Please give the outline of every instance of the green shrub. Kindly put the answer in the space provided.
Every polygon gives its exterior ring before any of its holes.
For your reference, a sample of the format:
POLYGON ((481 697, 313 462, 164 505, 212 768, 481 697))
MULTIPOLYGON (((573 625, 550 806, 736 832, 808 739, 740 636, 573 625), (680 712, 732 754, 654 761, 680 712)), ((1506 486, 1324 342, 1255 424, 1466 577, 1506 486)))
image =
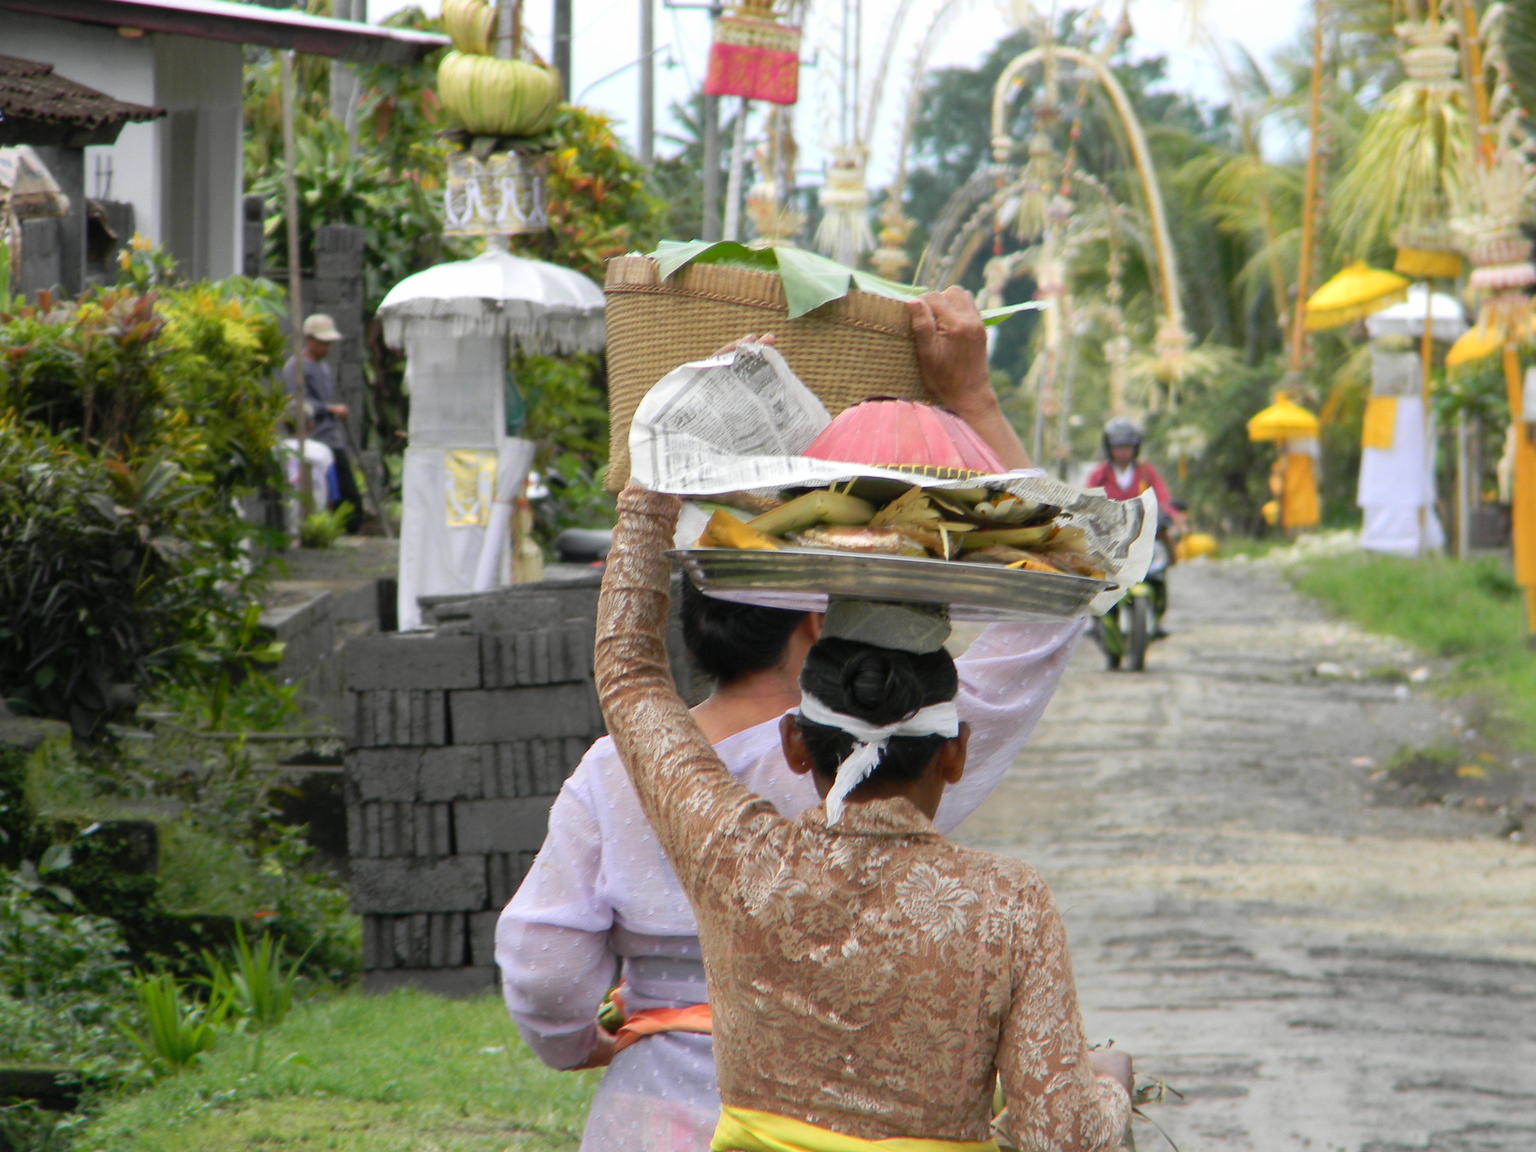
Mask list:
POLYGON ((132 284, 88 291, 75 300, 56 303, 45 293, 35 305, 0 303, 0 541, 0 694, 28 713, 68 720, 81 741, 98 739, 105 723, 155 684, 195 679, 233 660, 242 667, 253 654, 242 650, 238 593, 254 575, 248 546, 254 531, 239 520, 236 499, 280 477, 274 448, 285 395, 273 372, 282 351, 272 287, 244 279, 143 291, 132 284))
POLYGON ((163 828, 160 901, 167 910, 227 915, 244 924, 257 924, 283 942, 286 949, 302 956, 304 971, 322 980, 344 982, 357 976, 361 959, 361 930, 359 918, 351 911, 346 884, 309 862, 310 852, 296 829, 274 826, 261 833, 265 843, 203 832, 184 819, 163 828))
POLYGON ((27 764, 28 758, 20 748, 0 744, 0 867, 14 867, 22 858, 25 852, 25 842, 30 832, 32 819, 31 805, 26 793, 27 764))
POLYGON ((281 301, 275 284, 236 278, 139 291, 131 285, 88 290, 75 300, 56 302, 45 292, 36 304, 0 308, 0 408, 98 454, 123 459, 131 466, 156 455, 172 455, 185 470, 226 498, 279 479, 275 439, 287 397, 275 375, 285 353, 277 316, 281 301))
POLYGON ((538 506, 537 536, 547 545, 560 530, 569 527, 601 527, 613 522, 613 499, 601 484, 608 455, 608 417, 605 397, 598 380, 598 362, 594 356, 579 355, 561 359, 541 356, 520 356, 516 362, 513 375, 527 414, 525 426, 518 434, 538 442, 534 465, 543 475, 550 497, 538 506))
MULTIPOLYGON (((29 863, 14 871, 0 871, 0 1063, 59 1066, 88 1102, 114 1086, 131 1083, 130 1048, 118 1029, 127 1005, 131 975, 122 938, 112 921, 80 913, 70 894, 29 863)), ((0 1147, 36 1152, 67 1148, 66 1132, 77 1124, 79 1117, 57 1114, 23 1102, 0 1108, 0 1147)))
POLYGON ((288 352, 277 320, 283 307, 281 290, 269 281, 236 277, 221 281, 189 283, 160 291, 158 310, 166 322, 157 346, 166 385, 166 409, 152 444, 172 452, 189 472, 219 492, 235 495, 282 482, 276 439, 289 402, 277 374, 288 352))
POLYGON ((302 547, 314 549, 331 548, 339 538, 346 533, 347 522, 353 511, 350 503, 343 501, 334 509, 318 509, 306 515, 300 527, 300 542, 302 547))
POLYGON ((247 580, 238 532, 199 484, 171 459, 154 458, 133 469, 118 460, 95 458, 63 439, 0 413, 0 565, 0 691, 22 712, 68 720, 79 739, 99 737, 105 720, 131 706, 138 693, 160 681, 195 679, 216 663, 220 637, 238 624, 227 592, 247 580))
MULTIPOLYGON (((86 1026, 100 1023, 104 1005, 123 990, 127 979, 126 947, 116 925, 104 917, 81 914, 70 891, 49 878, 48 856, 42 866, 30 862, 0 875, 0 991, 38 1005, 69 1006, 60 1014, 86 1026)), ((2 1034, 5 1045, 23 1039, 2 1034)))
POLYGON ((165 323, 155 310, 155 296, 121 288, 88 291, 75 301, 55 302, 47 292, 41 293, 35 305, 22 305, 0 317, 0 411, 9 410, 58 434, 72 436, 97 451, 121 454, 152 437, 154 423, 168 399, 164 373, 157 361, 154 343, 165 323))

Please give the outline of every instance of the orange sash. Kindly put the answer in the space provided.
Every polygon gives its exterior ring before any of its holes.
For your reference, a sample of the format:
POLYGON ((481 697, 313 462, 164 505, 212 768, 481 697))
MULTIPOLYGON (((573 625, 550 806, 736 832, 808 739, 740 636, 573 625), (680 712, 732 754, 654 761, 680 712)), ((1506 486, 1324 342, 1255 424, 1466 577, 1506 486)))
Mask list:
POLYGON ((615 1034, 614 1054, 647 1036, 667 1032, 688 1032, 700 1034, 712 1034, 712 1014, 709 1004, 697 1004, 679 1008, 658 1008, 638 1011, 628 1016, 615 1034))

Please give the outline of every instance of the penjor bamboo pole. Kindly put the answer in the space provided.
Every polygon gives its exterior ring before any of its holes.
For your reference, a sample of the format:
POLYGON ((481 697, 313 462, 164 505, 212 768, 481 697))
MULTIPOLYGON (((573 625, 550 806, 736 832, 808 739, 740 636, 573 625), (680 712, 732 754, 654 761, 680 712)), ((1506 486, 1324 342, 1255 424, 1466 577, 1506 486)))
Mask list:
POLYGON ((315 510, 312 506, 311 467, 306 457, 307 422, 306 383, 304 376, 304 342, 302 334, 303 312, 297 187, 295 174, 294 79, 294 52, 290 50, 281 54, 281 104, 286 228, 289 271, 289 295, 295 381, 293 398, 295 435, 297 443, 300 506, 306 515, 315 510))
POLYGON ((1434 447, 1431 433, 1430 402, 1433 348, 1433 295, 1434 279, 1425 281, 1426 295, 1424 325, 1420 340, 1421 380, 1421 423, 1423 442, 1424 477, 1429 488, 1428 493, 1421 493, 1417 499, 1418 507, 1419 551, 1422 556, 1430 550, 1430 512, 1434 499, 1433 471, 1434 447))
POLYGON ((1523 419, 1522 381, 1516 345, 1512 340, 1503 345, 1503 363, 1513 432, 1511 494, 1512 548, 1516 581, 1523 587, 1526 616, 1527 644, 1536 648, 1536 508, 1528 505, 1529 497, 1536 488, 1536 435, 1523 419))
MULTIPOLYGON (((1522 428, 1523 386, 1516 343, 1516 331, 1505 332, 1502 356, 1511 424, 1515 429, 1512 464, 1515 473, 1511 487, 1512 548, 1515 577, 1524 590, 1527 645, 1536 646, 1536 559, 1536 543, 1530 538, 1536 534, 1536 507, 1527 506, 1536 480, 1527 475, 1536 465, 1536 443, 1532 443, 1530 430, 1522 428)), ((1462 32, 1462 38, 1477 133, 1476 160, 1485 171, 1494 165, 1497 151, 1494 126, 1492 121, 1476 13, 1470 0, 1457 0, 1462 32)))
POLYGON ((1288 364, 1291 374, 1299 376, 1303 366, 1306 345, 1305 304, 1308 293, 1316 219, 1316 206, 1320 158, 1321 100, 1324 30, 1323 24, 1324 0, 1314 0, 1314 19, 1313 64, 1309 100, 1309 139, 1303 198, 1302 237, 1296 285, 1296 301, 1291 317, 1291 335, 1288 364))

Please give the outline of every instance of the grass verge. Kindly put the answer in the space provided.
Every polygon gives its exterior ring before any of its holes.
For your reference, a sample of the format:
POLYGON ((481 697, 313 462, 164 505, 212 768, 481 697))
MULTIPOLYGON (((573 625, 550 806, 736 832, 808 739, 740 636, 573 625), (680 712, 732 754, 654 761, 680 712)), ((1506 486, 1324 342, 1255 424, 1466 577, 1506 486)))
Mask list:
POLYGON ((541 1066, 520 1041, 499 999, 492 994, 471 1000, 445 1000, 407 989, 375 997, 352 992, 298 1006, 282 1023, 264 1034, 230 1036, 193 1069, 167 1078, 148 1090, 112 1103, 76 1134, 74 1152, 281 1152, 508 1152, 571 1152, 578 1146, 588 1104, 600 1072, 560 1073, 541 1066))
POLYGON ((1450 664, 1443 688, 1452 695, 1485 696, 1495 701, 1499 739, 1523 751, 1536 750, 1536 655, 1526 646, 1522 594, 1503 559, 1482 558, 1463 562, 1445 558, 1409 559, 1356 552, 1305 563, 1296 573, 1296 587, 1369 630, 1395 636, 1450 664))

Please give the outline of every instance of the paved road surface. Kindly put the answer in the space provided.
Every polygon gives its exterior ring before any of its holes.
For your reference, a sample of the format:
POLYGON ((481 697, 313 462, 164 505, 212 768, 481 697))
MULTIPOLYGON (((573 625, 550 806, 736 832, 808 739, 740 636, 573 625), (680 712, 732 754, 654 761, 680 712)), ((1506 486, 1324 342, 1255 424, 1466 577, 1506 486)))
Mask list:
MULTIPOLYGON (((1113 1038, 1137 1057, 1138 1073, 1159 1077, 1184 1095, 1147 1110, 1184 1152, 1536 1152, 1536 845, 1499 840, 1495 820, 1464 810, 1373 805, 1369 778, 1399 747, 1432 745, 1452 721, 1429 685, 1404 685, 1401 674, 1425 663, 1391 641, 1364 636, 1296 596, 1271 568, 1227 562, 1175 569, 1168 638, 1154 647, 1146 674, 1108 673, 1086 640, 1018 769, 961 833, 966 842, 1028 859, 1045 874, 1065 911, 1090 1038, 1113 1038)), ((1138 1122, 1138 1152, 1168 1147, 1162 1136, 1138 1122)))

